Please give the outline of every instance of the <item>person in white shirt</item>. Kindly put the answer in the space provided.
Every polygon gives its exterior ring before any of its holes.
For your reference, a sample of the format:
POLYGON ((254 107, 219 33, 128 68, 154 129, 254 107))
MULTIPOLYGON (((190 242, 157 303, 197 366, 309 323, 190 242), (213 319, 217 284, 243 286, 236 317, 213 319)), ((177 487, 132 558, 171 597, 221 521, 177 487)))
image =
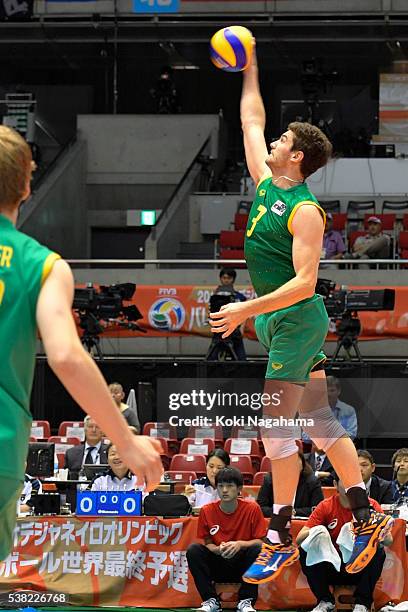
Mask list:
POLYGON ((215 478, 218 472, 222 469, 229 466, 230 462, 229 454, 223 449, 217 448, 208 454, 206 461, 206 476, 192 481, 191 484, 186 486, 184 492, 192 506, 197 508, 220 499, 217 488, 215 484, 215 478))
POLYGON ((109 467, 109 469, 107 473, 96 478, 91 485, 91 491, 131 491, 140 490, 146 493, 145 484, 138 484, 136 476, 130 472, 129 468, 122 460, 114 444, 109 444, 107 450, 107 456, 109 467))
POLYGON ((341 387, 340 380, 333 376, 327 376, 327 387, 329 404, 336 419, 339 421, 350 437, 352 439, 356 438, 358 426, 356 412, 352 406, 338 399, 341 393, 341 387))

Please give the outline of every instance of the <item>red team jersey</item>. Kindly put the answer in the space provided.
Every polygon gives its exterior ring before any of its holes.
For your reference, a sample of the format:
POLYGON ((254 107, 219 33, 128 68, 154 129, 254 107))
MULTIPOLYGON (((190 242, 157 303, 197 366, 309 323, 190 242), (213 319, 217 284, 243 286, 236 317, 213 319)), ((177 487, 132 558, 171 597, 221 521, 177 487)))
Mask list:
MULTIPOLYGON (((318 504, 306 522, 306 526, 309 528, 320 525, 325 526, 329 531, 333 544, 335 544, 338 536, 343 525, 353 520, 351 509, 345 508, 340 503, 339 494, 334 495, 325 499, 318 504)), ((382 512, 381 507, 376 500, 369 498, 370 505, 378 512, 382 512)))
POLYGON ((236 509, 233 513, 225 513, 220 506, 220 501, 215 502, 204 505, 201 509, 199 517, 197 533, 198 537, 204 539, 209 536, 213 543, 218 546, 223 542, 235 541, 240 540, 247 541, 255 539, 261 539, 265 537, 267 532, 266 523, 261 510, 257 503, 242 500, 238 499, 238 505, 236 509))

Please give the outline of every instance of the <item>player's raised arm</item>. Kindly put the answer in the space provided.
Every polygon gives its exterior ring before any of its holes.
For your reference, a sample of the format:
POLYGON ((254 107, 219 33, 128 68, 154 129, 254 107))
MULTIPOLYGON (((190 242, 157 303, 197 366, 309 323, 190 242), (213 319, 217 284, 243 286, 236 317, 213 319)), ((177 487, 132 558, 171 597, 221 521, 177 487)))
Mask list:
POLYGON ((266 120, 264 104, 260 92, 255 44, 255 42, 251 61, 249 66, 243 73, 243 84, 240 109, 242 126, 244 138, 244 145, 247 165, 250 174, 256 185, 265 176, 271 175, 271 172, 265 162, 268 152, 264 134, 266 120))
POLYGON ((116 446, 123 460, 140 482, 146 481, 148 488, 152 488, 161 480, 162 468, 160 456, 160 444, 155 440, 142 436, 134 436, 113 400, 102 374, 89 354, 83 349, 78 336, 71 310, 74 287, 72 272, 64 260, 55 261, 53 268, 43 286, 37 304, 37 322, 50 366, 77 403, 94 419, 116 446))

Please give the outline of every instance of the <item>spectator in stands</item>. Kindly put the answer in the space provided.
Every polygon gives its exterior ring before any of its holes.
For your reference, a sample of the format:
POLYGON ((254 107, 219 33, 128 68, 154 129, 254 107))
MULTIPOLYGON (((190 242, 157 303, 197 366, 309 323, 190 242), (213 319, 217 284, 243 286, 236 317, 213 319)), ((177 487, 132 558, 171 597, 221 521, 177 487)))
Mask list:
POLYGON ((230 465, 230 458, 228 453, 223 449, 217 448, 209 453, 206 460, 206 476, 192 481, 191 484, 185 487, 185 494, 193 507, 201 507, 206 504, 220 499, 218 490, 215 481, 216 476, 219 471, 230 465))
POLYGON ((363 259, 382 259, 390 257, 390 236, 382 232, 382 224, 380 219, 374 215, 368 218, 367 227, 367 235, 358 237, 355 241, 352 248, 352 257, 363 259))
POLYGON ((323 240, 323 246, 322 259, 342 259, 346 250, 343 238, 341 232, 332 229, 333 227, 333 216, 329 211, 326 215, 326 223, 324 235, 323 240))
MULTIPOLYGON (((375 585, 381 574, 386 555, 383 549, 384 545, 388 546, 392 544, 392 535, 388 532, 377 549, 371 561, 362 571, 352 574, 346 573, 344 561, 341 561, 340 571, 336 570, 333 564, 327 561, 317 562, 311 565, 306 564, 307 554, 304 549, 300 546, 300 563, 310 588, 317 600, 317 605, 312 612, 334 612, 335 608, 333 595, 330 589, 331 586, 342 584, 356 584, 354 595, 355 603, 353 612, 368 612, 371 607, 375 585)), ((351 509, 343 485, 335 479, 337 490, 336 494, 322 501, 315 509, 298 535, 296 540, 299 545, 303 543, 309 535, 311 528, 319 526, 323 526, 329 534, 332 543, 338 552, 337 539, 343 526, 353 520, 351 509)), ((371 506, 380 513, 382 507, 374 500, 369 498, 371 506)), ((315 537, 325 537, 323 534, 315 537)))
POLYGON ((392 482, 393 501, 398 505, 404 504, 408 504, 408 448, 401 448, 395 452, 392 458, 392 463, 394 478, 392 482))
POLYGON ((254 612, 253 604, 257 600, 258 588, 256 584, 250 584, 242 581, 242 576, 255 559, 261 550, 262 540, 266 535, 266 524, 258 504, 238 498, 243 485, 242 473, 234 468, 228 467, 219 471, 215 478, 220 500, 206 505, 201 509, 198 521, 197 536, 204 540, 204 544, 191 544, 186 552, 189 569, 194 579, 196 587, 203 600, 199 611, 204 612, 220 612, 221 606, 215 588, 215 582, 241 582, 237 612, 254 612))
POLYGON ((26 473, 24 479, 24 484, 18 506, 18 512, 23 513, 30 512, 34 506, 34 502, 33 497, 38 494, 42 494, 42 485, 40 481, 36 478, 31 476, 26 473))
POLYGON ((138 418, 137 413, 126 404, 122 402, 125 396, 122 385, 118 382, 114 382, 109 385, 109 389, 113 399, 116 404, 129 425, 134 427, 140 432, 140 424, 138 418))
POLYGON ((107 473, 96 478, 91 485, 91 491, 129 491, 140 490, 145 491, 145 485, 138 485, 136 476, 131 473, 127 465, 124 464, 116 448, 112 443, 107 446, 107 458, 109 466, 109 469, 107 473))
POLYGON ((160 114, 172 114, 180 112, 180 106, 179 97, 173 78, 173 69, 169 66, 165 66, 161 69, 159 78, 158 78, 154 87, 150 91, 152 97, 156 103, 156 112, 160 114))
MULTIPOLYGON (((306 461, 302 452, 298 451, 299 463, 299 480, 294 503, 293 516, 299 516, 306 517, 310 515, 313 509, 319 502, 323 500, 323 495, 319 479, 315 476, 311 467, 306 461)), ((273 474, 269 473, 264 476, 264 481, 258 493, 257 501, 265 517, 271 517, 274 503, 272 475, 273 474)))
POLYGON ((106 453, 107 447, 102 441, 103 437, 103 433, 95 421, 88 415, 84 418, 84 428, 85 442, 71 448, 66 451, 64 468, 68 469, 71 477, 77 477, 79 472, 84 464, 107 464, 107 455, 106 453))
POLYGON ((324 450, 317 448, 315 444, 312 444, 311 452, 305 455, 305 459, 312 469, 314 473, 315 477, 319 479, 321 486, 333 486, 334 476, 333 478, 334 470, 324 450))
POLYGON ((380 504, 392 504, 393 500, 392 483, 389 481, 381 478, 374 474, 375 468, 376 466, 373 457, 369 451, 365 450, 358 450, 358 455, 361 473, 369 497, 376 500, 380 504))
POLYGON ((341 384, 339 379, 333 376, 327 376, 327 385, 329 405, 334 414, 335 418, 339 421, 352 440, 357 436, 357 418, 355 408, 338 399, 341 393, 341 384))
MULTIPOLYGON (((235 269, 226 267, 221 269, 219 276, 220 284, 215 290, 213 295, 210 299, 210 311, 218 311, 222 305, 233 302, 242 302, 246 301, 245 295, 235 290, 234 285, 237 274, 235 269)), ((245 326, 245 321, 225 340, 220 339, 221 334, 214 334, 208 354, 207 359, 217 361, 220 353, 225 350, 225 345, 231 343, 232 348, 236 356, 237 360, 241 361, 246 360, 246 354, 243 339, 243 334, 245 326)))

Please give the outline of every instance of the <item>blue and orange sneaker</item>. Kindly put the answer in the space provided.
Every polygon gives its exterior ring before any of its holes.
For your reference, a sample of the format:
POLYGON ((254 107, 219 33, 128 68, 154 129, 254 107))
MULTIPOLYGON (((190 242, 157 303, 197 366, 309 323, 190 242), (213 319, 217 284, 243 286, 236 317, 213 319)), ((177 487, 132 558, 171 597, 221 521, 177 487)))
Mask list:
POLYGON ((265 544, 264 542, 260 553, 255 561, 248 569, 243 576, 243 580, 248 583, 257 584, 268 582, 278 576, 285 567, 287 567, 297 561, 299 557, 299 552, 297 547, 293 545, 275 544, 265 544))
POLYGON ((391 516, 383 514, 377 512, 373 512, 368 520, 362 523, 353 525, 354 543, 352 554, 345 567, 346 571, 351 574, 357 573, 363 570, 371 560, 377 551, 378 545, 393 526, 394 521, 391 516))

